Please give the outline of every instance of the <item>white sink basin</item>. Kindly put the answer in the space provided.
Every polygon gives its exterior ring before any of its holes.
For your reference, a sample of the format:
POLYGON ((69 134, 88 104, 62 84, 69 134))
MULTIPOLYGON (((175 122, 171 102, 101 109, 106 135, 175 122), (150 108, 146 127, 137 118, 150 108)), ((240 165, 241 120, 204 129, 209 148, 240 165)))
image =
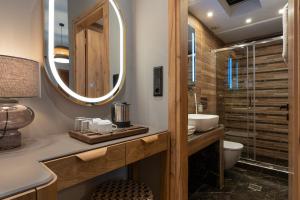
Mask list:
POLYGON ((219 116, 218 115, 214 115, 198 114, 189 114, 188 117, 188 125, 191 126, 195 126, 197 131, 203 132, 206 131, 213 129, 217 127, 218 127, 219 120, 219 116))

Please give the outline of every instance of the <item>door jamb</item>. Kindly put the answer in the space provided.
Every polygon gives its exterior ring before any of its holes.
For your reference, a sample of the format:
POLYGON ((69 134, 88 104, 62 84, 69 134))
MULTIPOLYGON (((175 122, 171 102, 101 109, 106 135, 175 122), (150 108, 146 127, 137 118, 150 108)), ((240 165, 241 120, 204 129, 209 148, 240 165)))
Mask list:
POLYGON ((188 21, 188 0, 169 0, 169 6, 168 10, 169 14, 169 73, 169 83, 168 89, 169 93, 168 98, 169 109, 168 113, 169 117, 168 121, 169 125, 170 139, 170 170, 169 193, 169 200, 188 200, 188 160, 187 147, 188 139, 187 141, 188 107, 188 86, 187 88, 188 80, 187 71, 188 59, 187 61, 188 49, 187 45, 188 37, 188 31, 187 27, 188 21))
POLYGON ((288 49, 289 54, 288 58, 289 76, 289 106, 290 104, 289 121, 289 168, 292 173, 293 174, 289 174, 289 200, 297 200, 300 198, 299 183, 300 179, 299 172, 300 150, 299 146, 300 142, 299 140, 300 126, 300 89, 299 82, 300 78, 299 59, 299 52, 300 48, 299 43, 299 21, 299 0, 289 0, 289 13, 288 17, 289 21, 288 26, 289 30, 288 43, 289 44, 288 49))

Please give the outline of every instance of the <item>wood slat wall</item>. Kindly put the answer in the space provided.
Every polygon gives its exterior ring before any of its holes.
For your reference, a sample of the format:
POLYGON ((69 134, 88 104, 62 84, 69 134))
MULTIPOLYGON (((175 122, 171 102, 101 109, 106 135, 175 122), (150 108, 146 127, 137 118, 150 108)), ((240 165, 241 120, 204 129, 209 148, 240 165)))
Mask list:
POLYGON ((196 84, 194 90, 189 92, 188 103, 188 113, 195 113, 195 109, 194 92, 197 92, 197 98, 199 103, 201 98, 207 98, 207 109, 204 110, 205 113, 216 113, 216 71, 215 58, 214 54, 211 50, 223 47, 222 41, 220 40, 211 32, 197 19, 190 14, 188 18, 188 23, 195 29, 196 41, 196 84))
POLYGON ((226 138, 231 141, 239 142, 245 145, 244 151, 244 155, 253 158, 255 151, 258 160, 287 166, 288 162, 288 111, 285 107, 288 103, 288 67, 283 61, 281 54, 282 52, 282 43, 275 43, 256 47, 255 55, 255 81, 256 86, 255 97, 255 102, 256 106, 254 109, 254 93, 253 88, 254 84, 253 69, 253 58, 252 49, 249 49, 249 53, 248 84, 247 81, 247 58, 244 50, 239 50, 223 52, 217 54, 217 111, 220 116, 221 123, 225 124, 226 130, 226 138), (239 64, 238 77, 238 88, 236 88, 236 76, 235 65, 233 65, 233 90, 228 90, 227 71, 227 61, 230 54, 234 61, 238 60, 239 64), (254 134, 254 125, 256 129, 256 134, 254 134))

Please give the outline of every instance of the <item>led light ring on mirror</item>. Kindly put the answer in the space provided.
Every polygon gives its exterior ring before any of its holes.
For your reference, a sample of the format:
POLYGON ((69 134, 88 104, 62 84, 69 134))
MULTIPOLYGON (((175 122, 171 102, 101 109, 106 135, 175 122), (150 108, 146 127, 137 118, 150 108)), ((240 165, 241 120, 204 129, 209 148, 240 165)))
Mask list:
POLYGON ((121 88, 122 83, 125 75, 124 74, 125 67, 124 52, 124 41, 125 33, 123 21, 120 11, 114 0, 109 0, 109 2, 112 6, 117 16, 119 24, 120 32, 120 76, 115 86, 109 93, 104 96, 97 98, 90 98, 79 95, 70 89, 63 81, 59 75, 55 64, 54 57, 54 27, 55 5, 55 0, 49 0, 49 22, 48 41, 48 57, 49 61, 50 69, 54 78, 57 82, 58 84, 67 94, 76 99, 86 103, 96 104, 100 102, 104 102, 111 98, 115 96, 115 95, 121 88))

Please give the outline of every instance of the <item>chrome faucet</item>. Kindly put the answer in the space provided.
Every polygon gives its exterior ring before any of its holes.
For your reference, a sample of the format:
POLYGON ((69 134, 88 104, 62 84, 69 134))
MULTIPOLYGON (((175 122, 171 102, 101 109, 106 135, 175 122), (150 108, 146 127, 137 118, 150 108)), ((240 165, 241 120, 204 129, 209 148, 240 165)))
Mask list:
MULTIPOLYGON (((194 94, 195 108, 195 114, 203 113, 203 106, 201 100, 202 100, 202 98, 198 104, 197 95, 197 94, 194 90, 194 94)), ((200 94, 201 96, 201 92, 200 90, 200 94)))
POLYGON ((197 94, 195 91, 194 93, 195 107, 195 114, 198 114, 198 105, 197 98, 197 94))

